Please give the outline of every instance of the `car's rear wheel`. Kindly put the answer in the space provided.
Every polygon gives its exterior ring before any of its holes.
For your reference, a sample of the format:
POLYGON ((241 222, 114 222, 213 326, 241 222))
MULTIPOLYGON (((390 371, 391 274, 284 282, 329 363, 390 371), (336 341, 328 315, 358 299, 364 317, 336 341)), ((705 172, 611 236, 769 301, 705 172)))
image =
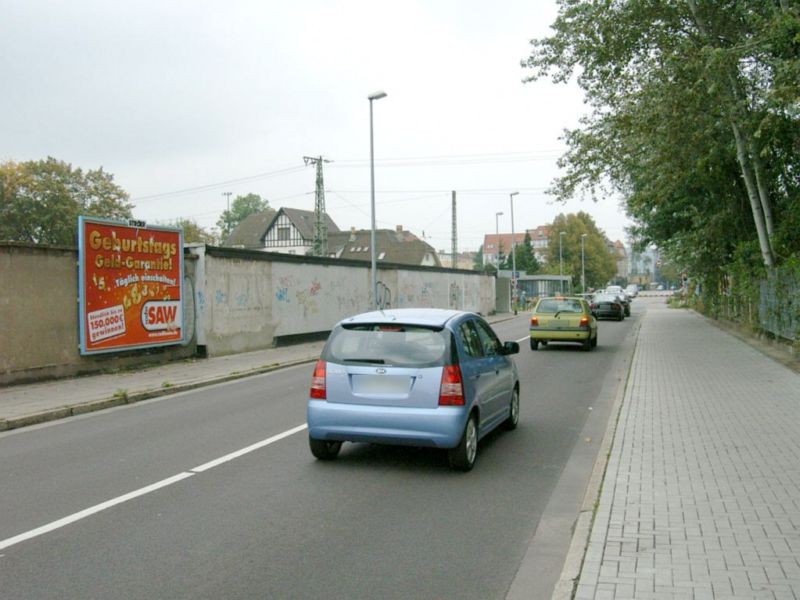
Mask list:
POLYGON ((623 315, 622 313, 618 315, 616 320, 618 321, 622 321, 624 318, 624 313, 623 315))
POLYGON ((509 416, 503 424, 506 430, 513 430, 517 428, 519 420, 519 390, 515 388, 513 389, 510 404, 510 412, 509 416))
POLYGON ((537 340, 531 339, 530 342, 530 349, 535 351, 536 350, 538 349, 539 343, 537 340))
POLYGON ((314 457, 321 460, 332 460, 336 458, 340 451, 342 445, 342 441, 329 441, 316 439, 309 437, 309 446, 314 457))
POLYGON ((592 347, 597 347, 598 343, 598 335, 596 334, 591 343, 592 343, 592 347))
POLYGON ((468 471, 472 469, 476 460, 478 439, 477 425, 475 416, 473 415, 468 418, 461 440, 455 448, 448 450, 448 458, 450 466, 455 470, 464 471, 468 471))
POLYGON ((587 352, 591 350, 593 346, 592 345, 591 340, 592 339, 588 338, 586 340, 582 341, 582 350, 587 352))

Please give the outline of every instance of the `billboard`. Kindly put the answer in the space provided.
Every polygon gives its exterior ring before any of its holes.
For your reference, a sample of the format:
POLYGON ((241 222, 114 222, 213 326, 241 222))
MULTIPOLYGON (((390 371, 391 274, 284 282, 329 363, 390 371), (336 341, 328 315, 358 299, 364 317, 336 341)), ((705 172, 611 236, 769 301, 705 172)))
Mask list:
POLYGON ((182 343, 184 335, 182 302, 183 294, 183 246, 181 228, 149 227, 142 222, 119 222, 80 216, 79 221, 79 266, 80 348, 81 354, 89 354, 127 350, 182 343))

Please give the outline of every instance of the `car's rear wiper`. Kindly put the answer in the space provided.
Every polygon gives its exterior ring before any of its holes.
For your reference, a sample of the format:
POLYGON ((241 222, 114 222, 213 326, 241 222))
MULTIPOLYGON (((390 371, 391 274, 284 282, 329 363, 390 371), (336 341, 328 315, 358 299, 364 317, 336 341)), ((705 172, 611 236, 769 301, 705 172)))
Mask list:
POLYGON ((367 363, 368 364, 385 364, 385 360, 378 358, 346 358, 343 362, 367 363))

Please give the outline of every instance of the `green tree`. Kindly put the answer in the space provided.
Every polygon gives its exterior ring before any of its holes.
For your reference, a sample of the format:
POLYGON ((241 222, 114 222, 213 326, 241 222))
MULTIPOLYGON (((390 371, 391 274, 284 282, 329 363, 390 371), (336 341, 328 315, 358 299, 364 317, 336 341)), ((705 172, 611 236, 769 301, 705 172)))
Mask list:
POLYGON ((113 176, 102 169, 84 171, 49 156, 46 160, 21 162, 8 161, 0 164, 0 239, 44 244, 75 245, 77 241, 77 221, 79 215, 115 219, 127 219, 132 217, 128 194, 113 181, 113 176))
POLYGON ((560 274, 563 259, 563 274, 571 276, 573 290, 580 290, 582 269, 585 268, 586 288, 600 288, 613 278, 616 272, 616 258, 610 247, 610 243, 602 231, 598 229, 592 217, 583 211, 576 214, 558 215, 550 226, 550 235, 548 243, 548 258, 545 269, 548 274, 560 274), (583 256, 581 252, 581 242, 583 238, 583 256))
POLYGON ((568 151, 561 162, 566 174, 557 180, 551 192, 563 199, 588 191, 595 200, 607 184, 622 197, 637 226, 635 233, 642 244, 654 243, 679 263, 712 277, 738 256, 752 262, 754 246, 764 266, 800 251, 800 236, 795 235, 800 221, 800 159, 796 150, 800 127, 797 111, 800 75, 800 12, 796 3, 734 0, 671 2, 576 0, 561 2, 552 37, 532 41, 532 54, 524 64, 536 72, 529 80, 549 75, 561 83, 576 73, 592 110, 575 130, 567 132, 568 151))
POLYGON ((523 244, 516 247, 516 260, 517 270, 525 273, 529 275, 536 274, 539 270, 540 266, 534 252, 532 244, 532 240, 529 233, 526 231, 523 244))
POLYGON ((217 242, 215 234, 202 227, 194 220, 187 218, 179 218, 166 224, 172 227, 180 227, 183 231, 183 243, 203 243, 212 245, 217 242))
POLYGON ((261 212, 269 208, 269 202, 258 194, 250 193, 243 196, 241 194, 235 198, 229 209, 223 211, 216 225, 220 230, 221 239, 224 240, 232 232, 235 227, 250 215, 261 212))

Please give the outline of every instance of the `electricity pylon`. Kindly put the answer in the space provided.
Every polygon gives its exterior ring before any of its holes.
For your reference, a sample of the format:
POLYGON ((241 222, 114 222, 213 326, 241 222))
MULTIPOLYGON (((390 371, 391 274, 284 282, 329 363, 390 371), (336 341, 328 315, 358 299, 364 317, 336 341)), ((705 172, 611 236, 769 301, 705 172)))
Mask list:
POLYGON ((327 256, 327 226, 324 193, 323 170, 322 165, 331 161, 322 157, 311 157, 303 156, 306 165, 312 164, 316 165, 316 172, 315 215, 315 226, 312 252, 314 256, 327 256))

